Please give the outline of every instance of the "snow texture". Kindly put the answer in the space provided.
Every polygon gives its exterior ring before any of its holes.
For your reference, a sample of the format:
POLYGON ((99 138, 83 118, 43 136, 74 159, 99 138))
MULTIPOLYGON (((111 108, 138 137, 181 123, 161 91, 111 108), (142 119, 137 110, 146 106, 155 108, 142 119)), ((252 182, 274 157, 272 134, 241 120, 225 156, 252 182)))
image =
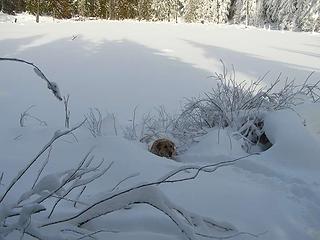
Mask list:
MULTIPOLYGON (((101 21, 79 22, 56 20, 43 17, 40 24, 34 24, 34 18, 27 15, 17 15, 18 23, 14 23, 5 15, 6 20, 0 23, 0 57, 24 59, 37 65, 49 79, 59 85, 61 98, 70 93, 70 126, 76 126, 92 108, 99 108, 103 116, 101 136, 94 138, 84 126, 80 128, 72 135, 64 135, 67 130, 55 131, 64 128, 64 107, 62 102, 56 100, 30 66, 4 61, 0 61, 0 105, 1 115, 0 136, 1 182, 0 187, 1 197, 12 184, 11 189, 0 204, 0 222, 7 218, 6 225, 0 226, 0 239, 25 239, 31 239, 30 235, 43 239, 103 239, 122 240, 148 239, 152 240, 195 239, 208 239, 197 232, 220 237, 235 235, 232 239, 256 239, 251 234, 257 234, 261 240, 277 239, 286 240, 318 240, 320 235, 320 199, 319 154, 320 112, 319 103, 306 103, 288 110, 265 113, 265 133, 274 145, 267 151, 240 160, 233 164, 218 169, 214 172, 200 172, 195 179, 183 182, 136 188, 143 184, 157 181, 178 169, 232 160, 247 155, 230 129, 213 129, 174 161, 151 154, 144 143, 124 139, 122 132, 125 127, 132 124, 134 107, 138 106, 136 121, 153 108, 163 104, 170 113, 176 113, 184 97, 197 96, 217 84, 208 76, 221 71, 220 58, 229 65, 235 65, 238 81, 255 79, 267 72, 271 71, 262 84, 266 85, 273 81, 280 72, 302 84, 311 71, 316 71, 311 80, 315 82, 319 80, 319 34, 286 32, 225 25, 152 23, 129 21, 101 21), (60 189, 61 183, 70 177, 85 155, 94 146, 91 171, 86 175, 79 176, 60 189), (32 104, 34 115, 47 122, 47 126, 34 124, 19 127, 19 115, 32 104), (49 220, 48 214, 58 200, 52 197, 39 203, 52 190, 61 197, 71 189, 68 197, 78 201, 60 200, 49 220), (212 228, 208 221, 233 229, 231 234, 212 228), (47 163, 49 143, 57 137, 47 163), (65 222, 43 226, 43 225, 76 216, 65 222), (84 222, 110 210, 110 214, 84 222), (32 190, 32 186, 42 167, 43 171, 32 190), (104 158, 104 168, 94 170, 104 158), (123 195, 114 195, 131 188, 135 189, 123 195), (102 171, 112 162, 112 166, 104 175, 102 171), (20 169, 27 170, 19 181, 20 169), (86 204, 101 202, 89 209, 86 204), (41 148, 46 153, 36 158, 41 148), (25 206, 20 208, 13 204, 19 202, 25 206), (88 208, 87 215, 77 215, 88 208), (94 182, 90 176, 100 176, 94 182), (35 164, 28 165, 32 159, 36 159, 35 164), (88 183, 84 191, 81 183, 88 183), (83 223, 80 229, 77 223, 83 223), (102 201, 113 196, 110 200, 102 201)), ((180 178, 194 175, 194 170, 190 169, 175 176, 180 178)))

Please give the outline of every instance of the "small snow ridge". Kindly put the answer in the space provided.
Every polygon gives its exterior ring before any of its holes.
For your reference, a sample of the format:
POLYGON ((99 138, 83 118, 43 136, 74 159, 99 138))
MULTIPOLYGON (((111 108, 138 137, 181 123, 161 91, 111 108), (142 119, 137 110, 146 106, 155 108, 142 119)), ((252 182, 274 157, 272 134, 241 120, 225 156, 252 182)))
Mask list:
POLYGON ((162 49, 161 51, 165 53, 173 53, 175 51, 171 49, 162 49))
POLYGON ((14 22, 14 17, 10 15, 6 14, 2 12, 0 12, 0 22, 14 22))

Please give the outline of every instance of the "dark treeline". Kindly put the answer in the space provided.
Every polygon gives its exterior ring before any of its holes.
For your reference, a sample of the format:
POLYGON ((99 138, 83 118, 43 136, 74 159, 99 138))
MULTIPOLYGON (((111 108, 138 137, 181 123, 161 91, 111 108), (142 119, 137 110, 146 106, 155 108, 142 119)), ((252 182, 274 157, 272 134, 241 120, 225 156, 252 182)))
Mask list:
POLYGON ((151 0, 45 0, 1 0, 1 7, 2 11, 9 14, 13 14, 23 12, 27 12, 36 15, 39 10, 40 15, 52 16, 56 18, 70 18, 75 16, 92 17, 107 19, 141 19, 150 20, 152 17, 151 0))
POLYGON ((91 17, 114 20, 129 19, 160 21, 177 21, 179 18, 186 22, 232 23, 238 24, 243 23, 247 25, 260 26, 269 24, 278 28, 287 30, 320 31, 320 0, 1 0, 1 11, 11 14, 23 12, 28 12, 35 15, 37 14, 51 16, 58 18, 85 17, 91 17))

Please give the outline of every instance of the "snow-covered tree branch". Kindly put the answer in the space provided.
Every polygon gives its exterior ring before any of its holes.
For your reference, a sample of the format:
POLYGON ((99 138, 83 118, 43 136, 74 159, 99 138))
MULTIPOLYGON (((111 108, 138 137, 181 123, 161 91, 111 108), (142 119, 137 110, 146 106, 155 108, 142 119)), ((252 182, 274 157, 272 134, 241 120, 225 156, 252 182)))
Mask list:
POLYGON ((187 239, 196 239, 196 235, 205 235, 213 237, 223 237, 225 238, 233 236, 239 232, 232 225, 218 222, 212 219, 200 216, 194 213, 192 213, 178 206, 169 200, 156 186, 167 183, 175 183, 195 179, 201 171, 206 172, 213 172, 222 167, 232 165, 235 163, 252 155, 248 155, 243 157, 228 161, 202 166, 198 166, 194 165, 190 166, 184 166, 173 171, 167 174, 155 182, 145 183, 134 186, 124 190, 117 190, 106 193, 98 197, 94 197, 90 200, 88 200, 88 206, 81 210, 76 214, 72 216, 43 224, 42 223, 41 228, 68 222, 80 227, 93 220, 94 219, 128 207, 128 206, 138 204, 146 204, 151 206, 168 216, 174 223, 185 237, 187 239), (188 176, 172 179, 176 176, 186 172, 187 170, 196 172, 192 174, 188 173, 188 176))

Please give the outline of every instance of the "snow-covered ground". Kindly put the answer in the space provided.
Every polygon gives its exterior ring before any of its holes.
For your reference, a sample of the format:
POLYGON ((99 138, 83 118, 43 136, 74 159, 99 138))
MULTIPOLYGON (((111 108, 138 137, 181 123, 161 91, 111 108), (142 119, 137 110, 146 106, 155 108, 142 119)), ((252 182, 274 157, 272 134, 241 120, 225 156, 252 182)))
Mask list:
MULTIPOLYGON (((58 83, 64 96, 70 94, 71 125, 80 122, 89 111, 90 107, 97 107, 104 113, 114 113, 119 123, 117 136, 108 128, 106 136, 93 138, 85 127, 75 131, 78 142, 70 135, 54 144, 45 174, 66 170, 75 166, 93 145, 96 162, 104 158, 106 163, 114 161, 112 168, 104 176, 93 183, 83 196, 84 200, 96 193, 110 191, 121 179, 136 173, 140 174, 119 187, 127 187, 131 184, 156 180, 173 169, 190 164, 203 165, 232 159, 246 155, 237 140, 231 138, 227 131, 212 131, 204 136, 185 153, 178 157, 179 163, 152 155, 143 144, 122 138, 121 129, 131 122, 133 109, 137 106, 138 116, 162 104, 171 112, 176 112, 185 97, 197 96, 215 86, 211 75, 222 70, 220 58, 229 66, 234 65, 239 80, 253 80, 270 71, 264 81, 265 85, 275 80, 280 71, 285 76, 302 84, 311 71, 315 71, 311 81, 318 81, 320 77, 320 34, 272 31, 239 26, 157 23, 127 21, 119 22, 97 20, 81 22, 55 20, 43 17, 41 24, 35 24, 30 16, 17 15, 18 22, 13 24, 14 18, 1 16, 0 21, 0 57, 20 58, 35 63, 49 79, 58 83)), ((238 162, 233 166, 224 167, 213 173, 202 173, 196 180, 160 186, 162 190, 171 201, 195 213, 233 224, 239 231, 260 234, 258 239, 267 240, 320 240, 320 149, 320 105, 310 103, 299 106, 295 109, 299 114, 289 111, 271 113, 266 116, 265 125, 268 136, 274 146, 264 153, 252 156, 238 162)), ((5 172, 2 184, 7 185, 16 172, 32 159, 51 138, 55 130, 64 128, 64 106, 49 93, 44 82, 36 75, 30 66, 13 62, 0 62, 0 109, 2 114, 0 128, 0 148, 1 172, 5 172), (33 104, 30 113, 46 122, 48 126, 39 126, 38 121, 29 120, 22 129, 19 125, 20 114, 33 104)), ((110 232, 102 232, 96 235, 101 239, 179 239, 183 237, 168 217, 146 206, 140 205, 111 214, 106 217, 87 224, 86 228, 94 231, 102 228, 110 232)), ((15 187, 8 199, 14 199, 23 189, 31 187, 36 175, 38 163, 15 187)), ((64 203, 55 214, 64 214, 71 211, 72 204, 64 203)), ((233 239, 255 239, 248 235, 239 235, 233 239)), ((10 239, 18 239, 18 235, 12 235, 10 239)), ((0 185, 2 191, 6 186, 0 185)))

